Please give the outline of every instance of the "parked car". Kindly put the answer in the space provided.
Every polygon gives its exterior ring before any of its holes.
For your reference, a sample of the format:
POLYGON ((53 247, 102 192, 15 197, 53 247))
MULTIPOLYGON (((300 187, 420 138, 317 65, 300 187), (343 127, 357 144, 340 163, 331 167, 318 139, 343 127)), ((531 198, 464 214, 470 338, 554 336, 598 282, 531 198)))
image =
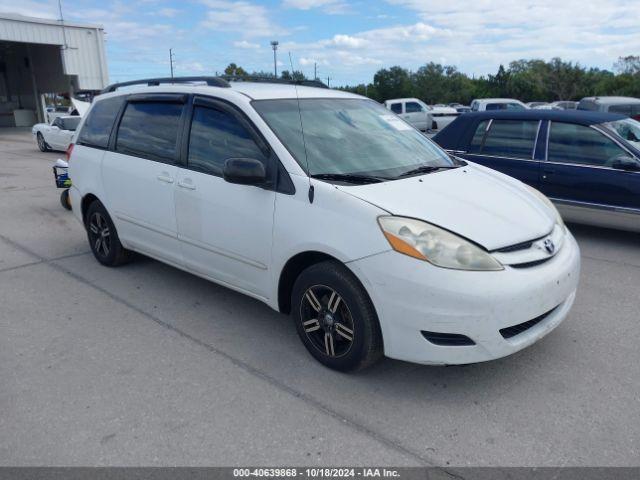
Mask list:
POLYGON ((547 102, 543 102, 535 101, 534 102, 530 102, 526 103, 526 106, 530 108, 538 108, 549 104, 547 102))
POLYGON ((506 98, 486 98, 484 99, 477 99, 472 101, 470 110, 475 112, 480 111, 507 110, 527 110, 529 107, 519 100, 506 98))
POLYGON ((461 114, 471 112, 471 108, 468 106, 460 106, 456 108, 456 111, 461 114))
POLYGON ((556 110, 576 110, 579 102, 571 101, 554 101, 544 106, 538 108, 548 108, 556 110))
POLYGON ((77 116, 60 116, 53 119, 50 124, 44 123, 35 124, 32 128, 32 133, 36 140, 39 149, 44 152, 51 150, 55 150, 66 151, 71 143, 74 133, 80 122, 81 117, 77 116))
MULTIPOLYGON (((580 264, 579 248, 554 207, 542 194, 516 180, 487 168, 455 159, 415 129, 372 100, 343 91, 282 84, 231 82, 208 76, 206 85, 196 85, 194 78, 145 80, 145 86, 113 85, 95 99, 80 128, 69 156, 69 174, 73 181, 70 195, 74 214, 85 227, 93 255, 103 265, 114 266, 129 260, 134 250, 256 298, 279 312, 292 314, 300 339, 313 357, 331 369, 350 370, 370 365, 383 354, 393 358, 428 364, 465 364, 506 356, 538 341, 565 318, 575 298, 580 264)), ((246 318, 247 335, 251 335, 251 318, 246 318)))
POLYGON ((605 112, 618 113, 635 119, 636 120, 640 120, 640 99, 631 97, 607 96, 609 97, 586 97, 581 100, 580 101, 577 108, 580 110, 584 110, 605 112))
POLYGON ((454 108, 444 106, 440 107, 432 107, 427 105, 417 98, 399 98, 385 101, 385 107, 392 111, 419 130, 424 131, 434 130, 433 131, 442 129, 454 120, 459 114, 454 108))
POLYGON ((530 110, 519 112, 490 112, 470 114, 461 117, 433 138, 439 145, 458 156, 505 173, 522 181, 539 190, 554 202, 566 220, 575 222, 640 232, 640 123, 621 115, 597 112, 541 110, 530 110))

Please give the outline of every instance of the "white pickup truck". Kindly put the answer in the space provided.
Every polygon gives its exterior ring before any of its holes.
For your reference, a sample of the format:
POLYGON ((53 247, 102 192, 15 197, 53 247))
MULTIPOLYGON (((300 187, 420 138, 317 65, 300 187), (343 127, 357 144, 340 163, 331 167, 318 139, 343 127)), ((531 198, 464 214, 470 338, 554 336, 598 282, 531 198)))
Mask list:
POLYGON ((384 101, 385 107, 398 115, 414 127, 424 132, 431 131, 439 131, 445 127, 461 114, 455 108, 447 107, 433 107, 429 106, 417 98, 401 98, 384 101))

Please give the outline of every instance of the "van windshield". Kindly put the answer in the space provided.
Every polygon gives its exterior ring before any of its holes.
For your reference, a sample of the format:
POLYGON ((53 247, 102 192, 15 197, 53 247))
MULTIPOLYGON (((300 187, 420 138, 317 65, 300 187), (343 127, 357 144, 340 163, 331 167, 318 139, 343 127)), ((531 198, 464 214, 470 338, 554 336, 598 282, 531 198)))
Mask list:
POLYGON ((396 178, 419 167, 450 168, 458 165, 449 155, 419 132, 382 106, 370 100, 357 99, 317 98, 299 100, 300 112, 297 99, 264 100, 252 101, 253 106, 304 170, 310 175, 372 175, 386 179, 396 178), (301 119, 304 132, 304 139, 301 128, 301 119))

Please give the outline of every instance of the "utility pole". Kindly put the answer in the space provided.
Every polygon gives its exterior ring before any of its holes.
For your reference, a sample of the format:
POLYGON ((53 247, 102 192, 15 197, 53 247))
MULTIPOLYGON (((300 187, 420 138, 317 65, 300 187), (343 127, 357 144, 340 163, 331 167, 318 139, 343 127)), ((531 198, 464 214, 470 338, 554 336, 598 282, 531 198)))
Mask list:
POLYGON ((317 80, 317 62, 314 62, 314 80, 317 80))
POLYGON ((274 40, 269 43, 271 44, 274 54, 273 52, 274 58, 274 75, 277 79, 277 55, 276 53, 279 42, 274 40))
POLYGON ((174 68, 173 64, 174 56, 172 50, 172 48, 170 48, 169 51, 170 63, 171 77, 173 80, 174 76, 174 68))
POLYGON ((330 78, 328 75, 327 80, 327 86, 330 87, 330 78))

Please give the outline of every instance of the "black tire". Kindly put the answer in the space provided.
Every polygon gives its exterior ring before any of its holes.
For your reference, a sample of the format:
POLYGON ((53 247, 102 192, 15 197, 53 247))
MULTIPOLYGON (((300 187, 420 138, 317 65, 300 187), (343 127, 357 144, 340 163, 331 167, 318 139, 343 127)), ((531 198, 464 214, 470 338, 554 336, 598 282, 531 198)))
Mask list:
POLYGON ((131 260, 132 252, 124 248, 120 242, 116 229, 108 213, 103 205, 100 201, 95 200, 88 208, 86 213, 85 222, 90 247, 96 259, 103 265, 112 267, 124 264, 131 260))
POLYGON ((299 337, 311 355, 324 365, 337 371, 353 371, 360 370, 372 365, 383 356, 383 342, 378 319, 373 305, 367 293, 353 273, 340 263, 333 261, 326 261, 311 266, 301 273, 294 284, 292 292, 292 314, 299 337))
POLYGON ((69 193, 69 189, 64 189, 61 193, 60 198, 60 202, 63 207, 68 210, 72 209, 70 201, 69 193))
POLYGON ((45 140, 41 132, 37 132, 37 140, 38 148, 39 148, 41 152, 48 152, 50 149, 45 140))

